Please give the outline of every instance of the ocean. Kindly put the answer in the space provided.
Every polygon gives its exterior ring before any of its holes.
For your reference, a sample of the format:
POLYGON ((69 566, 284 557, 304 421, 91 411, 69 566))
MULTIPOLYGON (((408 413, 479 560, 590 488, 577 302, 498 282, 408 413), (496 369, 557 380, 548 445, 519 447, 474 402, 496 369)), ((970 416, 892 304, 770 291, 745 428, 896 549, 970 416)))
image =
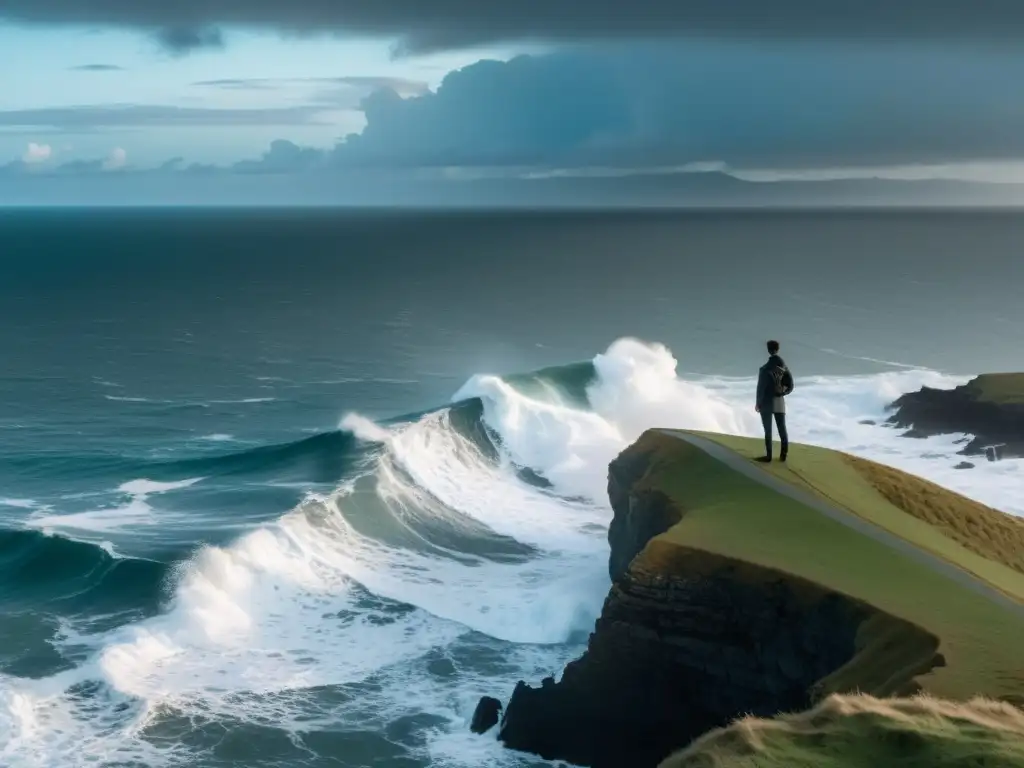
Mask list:
POLYGON ((483 693, 506 698, 519 678, 537 682, 580 653, 608 590, 606 464, 648 426, 685 427, 757 435, 752 389, 767 337, 777 337, 798 384, 788 403, 792 439, 844 449, 906 469, 1014 514, 1024 514, 1022 462, 1009 460, 956 471, 959 435, 912 440, 883 425, 887 403, 924 384, 951 388, 978 372, 1023 369, 1024 215, 1004 211, 426 212, 330 210, 76 210, 0 210, 0 765, 9 768, 184 766, 462 768, 544 765, 467 731, 474 705, 483 693))

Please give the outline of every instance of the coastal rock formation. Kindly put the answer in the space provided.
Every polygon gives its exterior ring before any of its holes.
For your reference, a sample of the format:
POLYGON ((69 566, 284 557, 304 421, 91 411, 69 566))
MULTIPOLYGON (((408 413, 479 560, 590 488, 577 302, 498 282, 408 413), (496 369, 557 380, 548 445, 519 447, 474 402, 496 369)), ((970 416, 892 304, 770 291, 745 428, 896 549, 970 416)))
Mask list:
POLYGON ((619 580, 626 572, 630 564, 652 538, 668 530, 682 518, 682 512, 668 495, 658 488, 645 485, 642 481, 649 468, 650 456, 639 451, 625 451, 609 466, 608 493, 614 515, 607 534, 610 547, 609 572, 613 582, 619 580))
POLYGON ((501 702, 493 697, 486 696, 481 698, 475 710, 471 724, 471 732, 478 734, 483 734, 498 723, 503 706, 501 702))
POLYGON ((949 390, 926 388, 903 395, 889 406, 895 411, 887 422, 895 426, 908 429, 908 437, 926 437, 940 434, 965 433, 973 436, 960 453, 971 455, 985 455, 987 446, 1003 444, 1002 449, 988 458, 1011 457, 1024 457, 1024 374, 984 374, 959 387, 949 390))
POLYGON ((914 676, 942 663, 936 637, 860 602, 785 573, 682 546, 659 536, 686 514, 667 495, 644 483, 650 456, 629 449, 610 466, 609 492, 615 515, 609 531, 613 585, 583 656, 567 666, 558 682, 547 677, 537 689, 521 681, 514 690, 502 720, 498 738, 511 748, 594 768, 650 768, 698 736, 745 714, 764 716, 805 708, 825 695, 854 688, 882 694, 915 692, 914 676))

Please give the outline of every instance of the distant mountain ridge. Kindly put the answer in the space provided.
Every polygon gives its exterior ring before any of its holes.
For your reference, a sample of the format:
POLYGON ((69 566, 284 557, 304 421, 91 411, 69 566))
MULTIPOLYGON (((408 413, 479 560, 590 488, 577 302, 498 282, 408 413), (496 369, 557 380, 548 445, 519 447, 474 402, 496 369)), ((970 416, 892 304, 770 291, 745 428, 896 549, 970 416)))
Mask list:
POLYGON ((446 179, 438 172, 400 169, 360 171, 331 168, 286 172, 269 168, 241 171, 209 167, 202 172, 160 169, 131 171, 46 174, 0 173, 0 206, 83 205, 264 205, 301 206, 316 205, 445 208, 681 208, 686 207, 785 208, 986 206, 1024 206, 1024 184, 947 180, 858 179, 814 181, 751 181, 720 171, 676 172, 641 170, 596 176, 581 168, 578 175, 528 175, 520 169, 502 176, 500 170, 477 176, 473 169, 446 179))

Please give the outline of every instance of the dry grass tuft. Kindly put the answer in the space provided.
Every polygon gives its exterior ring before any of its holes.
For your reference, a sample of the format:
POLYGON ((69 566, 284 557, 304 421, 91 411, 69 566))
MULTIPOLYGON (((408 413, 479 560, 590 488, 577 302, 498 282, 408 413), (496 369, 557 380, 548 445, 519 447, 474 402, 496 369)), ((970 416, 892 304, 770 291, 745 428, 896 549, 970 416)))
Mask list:
POLYGON ((729 727, 713 731, 662 763, 661 768, 837 768, 844 766, 860 768, 895 765, 911 768, 929 768, 940 765, 946 768, 1021 768, 1024 764, 1024 711, 1009 704, 980 698, 960 703, 923 696, 900 699, 880 699, 864 695, 833 695, 811 710, 767 720, 749 717, 738 720, 729 727))
POLYGON ((920 478, 865 459, 844 455, 844 459, 890 503, 907 513, 933 526, 970 551, 1024 573, 1024 520, 991 508, 920 478))

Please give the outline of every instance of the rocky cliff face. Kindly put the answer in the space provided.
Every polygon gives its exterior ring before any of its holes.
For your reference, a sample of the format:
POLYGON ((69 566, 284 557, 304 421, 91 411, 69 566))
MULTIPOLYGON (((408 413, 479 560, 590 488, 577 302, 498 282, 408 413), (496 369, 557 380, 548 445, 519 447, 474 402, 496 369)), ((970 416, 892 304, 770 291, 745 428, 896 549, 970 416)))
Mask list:
POLYGON ((1024 403, 990 401, 980 396, 979 378, 949 391, 924 387, 919 391, 903 395, 890 405, 894 412, 888 421, 895 426, 909 429, 908 437, 923 437, 941 434, 966 433, 974 436, 966 445, 962 453, 973 455, 983 454, 987 445, 1005 443, 1002 453, 1002 457, 1024 457, 1024 403))
POLYGON ((862 661, 874 644, 889 642, 895 634, 917 636, 913 654, 892 659, 895 669, 877 669, 878 684, 912 691, 911 676, 935 664, 936 639, 863 604, 788 575, 655 539, 684 515, 666 496, 644 485, 647 456, 628 450, 610 468, 609 491, 615 514, 609 533, 611 548, 610 567, 614 583, 584 655, 566 667, 559 683, 549 677, 536 689, 521 681, 511 697, 498 736, 508 747, 595 768, 650 768, 697 736, 747 713, 765 716, 808 706, 818 695, 843 688, 843 670, 862 661), (895 683, 891 673, 903 667, 912 671, 895 683))
POLYGON ((608 493, 614 515, 608 529, 608 539, 610 547, 609 570, 612 581, 618 581, 626 572, 631 562, 654 537, 666 531, 681 520, 683 513, 667 495, 659 489, 645 486, 642 482, 649 468, 650 456, 642 451, 625 451, 609 466, 608 493))

